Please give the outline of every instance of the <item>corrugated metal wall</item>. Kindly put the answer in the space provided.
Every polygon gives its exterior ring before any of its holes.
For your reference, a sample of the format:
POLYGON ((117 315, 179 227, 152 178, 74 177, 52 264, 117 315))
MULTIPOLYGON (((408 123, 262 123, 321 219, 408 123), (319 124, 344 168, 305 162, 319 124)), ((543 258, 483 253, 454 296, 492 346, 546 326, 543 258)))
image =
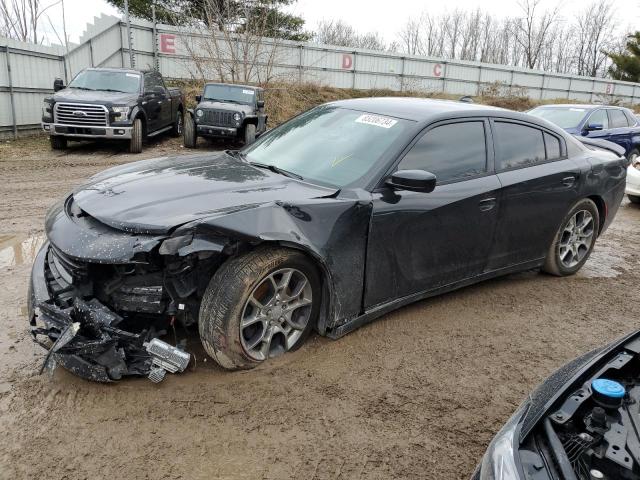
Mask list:
MULTIPOLYGON (((506 66, 359 50, 331 46, 264 39, 255 44, 230 43, 206 33, 164 25, 156 25, 156 39, 152 23, 136 20, 131 26, 132 45, 135 67, 143 69, 158 67, 166 78, 218 80, 221 73, 229 81, 232 69, 238 81, 261 82, 268 80, 307 81, 340 88, 438 91, 458 95, 478 95, 485 86, 494 82, 524 90, 533 99, 568 99, 592 103, 607 96, 614 96, 626 103, 640 104, 640 85, 627 82, 555 74, 506 66), (248 59, 246 63, 229 60, 234 56, 241 59, 244 51, 248 59)), ((130 66, 126 26, 114 16, 112 24, 66 54, 60 49, 0 39, 0 132, 37 126, 40 120, 42 100, 51 90, 54 78, 59 77, 69 80, 82 69, 91 66, 130 66)))

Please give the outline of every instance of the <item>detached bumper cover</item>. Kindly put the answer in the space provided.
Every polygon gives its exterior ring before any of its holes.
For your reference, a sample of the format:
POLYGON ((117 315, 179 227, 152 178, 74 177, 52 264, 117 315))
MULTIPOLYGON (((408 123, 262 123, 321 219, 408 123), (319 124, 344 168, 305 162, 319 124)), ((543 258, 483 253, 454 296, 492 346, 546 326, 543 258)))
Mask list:
POLYGON ((639 170, 633 166, 629 166, 627 170, 627 176, 625 193, 628 195, 640 196, 640 170, 639 170))
MULTIPOLYGON (((158 370, 158 358, 149 350, 147 342, 154 340, 169 349, 175 348, 156 339, 166 332, 149 328, 136 333, 128 332, 117 327, 124 319, 96 299, 86 301, 76 297, 72 306, 66 309, 56 306, 48 291, 45 268, 46 256, 49 246, 48 241, 38 254, 32 270, 29 288, 28 312, 33 340, 48 351, 42 369, 54 363, 85 379, 100 382, 110 382, 118 380, 125 376, 151 376, 152 370, 158 370)), ((160 367, 172 372, 185 370, 186 364, 181 364, 179 368, 171 369, 160 364, 160 367)))
POLYGON ((42 122, 42 130, 50 135, 62 135, 67 137, 90 138, 123 139, 131 139, 132 131, 132 127, 128 126, 109 127, 101 126, 72 125, 42 122))

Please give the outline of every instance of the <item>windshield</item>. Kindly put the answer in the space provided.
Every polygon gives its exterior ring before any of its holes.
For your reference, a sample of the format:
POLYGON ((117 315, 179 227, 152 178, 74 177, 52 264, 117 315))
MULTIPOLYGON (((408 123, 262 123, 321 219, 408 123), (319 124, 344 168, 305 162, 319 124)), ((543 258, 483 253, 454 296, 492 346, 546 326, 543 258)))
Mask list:
POLYGON ((254 102, 256 93, 253 89, 243 88, 238 86, 224 85, 206 85, 204 91, 204 100, 212 100, 224 102, 231 102, 252 105, 254 102))
POLYGON ((583 119, 589 110, 583 108, 573 107, 560 108, 558 107, 548 108, 542 107, 538 107, 527 113, 547 120, 555 124, 564 129, 577 127, 583 119))
POLYGON ((125 93, 138 93, 140 90, 141 75, 136 73, 117 71, 106 71, 86 70, 79 73, 72 81, 69 85, 70 88, 101 91, 113 91, 125 93))
POLYGON ((390 117, 330 106, 320 106, 306 112, 284 124, 256 142, 244 152, 248 161, 275 167, 302 177, 306 180, 340 188, 352 183, 367 174, 401 135, 411 129, 414 122, 390 117))

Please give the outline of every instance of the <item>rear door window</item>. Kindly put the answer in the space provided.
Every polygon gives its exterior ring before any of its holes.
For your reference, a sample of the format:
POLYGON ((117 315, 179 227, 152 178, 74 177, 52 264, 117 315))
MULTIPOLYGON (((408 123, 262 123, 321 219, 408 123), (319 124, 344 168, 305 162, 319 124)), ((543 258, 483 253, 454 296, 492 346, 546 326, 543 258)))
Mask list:
POLYGON ((546 161, 546 153, 543 132, 537 128, 515 123, 496 121, 494 126, 497 160, 497 170, 504 170, 531 166, 546 161))
POLYGON ((610 128, 615 128, 628 127, 629 125, 627 118, 621 110, 613 109, 609 109, 608 111, 610 122, 610 128))
POLYGON ((433 173, 436 177, 438 183, 448 182, 481 175, 487 172, 487 154, 484 121, 468 121, 466 122, 454 123, 437 126, 428 131, 417 141, 401 161, 398 167, 399 170, 423 170, 433 173))
POLYGON ((557 137, 554 136, 545 132, 544 134, 544 140, 546 151, 546 156, 547 160, 553 160, 561 158, 561 151, 560 142, 557 137))

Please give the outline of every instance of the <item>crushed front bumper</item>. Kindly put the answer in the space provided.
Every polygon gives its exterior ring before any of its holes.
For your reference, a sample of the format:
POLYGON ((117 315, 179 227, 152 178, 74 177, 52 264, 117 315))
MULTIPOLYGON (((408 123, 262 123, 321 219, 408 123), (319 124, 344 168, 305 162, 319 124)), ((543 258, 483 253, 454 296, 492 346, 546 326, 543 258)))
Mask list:
POLYGON ((50 243, 46 242, 36 257, 31 274, 28 298, 28 314, 33 340, 48 351, 42 369, 51 364, 57 364, 85 379, 100 382, 110 382, 118 380, 125 376, 148 376, 153 381, 161 381, 166 372, 184 371, 189 361, 189 354, 158 340, 165 331, 157 331, 152 327, 135 333, 119 329, 119 325, 124 319, 96 299, 85 300, 75 297, 71 307, 59 308, 51 297, 47 283, 46 261, 50 243))
POLYGON ((88 138, 123 139, 131 139, 132 133, 132 126, 114 126, 110 127, 102 126, 72 125, 42 122, 42 130, 49 135, 58 135, 67 137, 88 138))

